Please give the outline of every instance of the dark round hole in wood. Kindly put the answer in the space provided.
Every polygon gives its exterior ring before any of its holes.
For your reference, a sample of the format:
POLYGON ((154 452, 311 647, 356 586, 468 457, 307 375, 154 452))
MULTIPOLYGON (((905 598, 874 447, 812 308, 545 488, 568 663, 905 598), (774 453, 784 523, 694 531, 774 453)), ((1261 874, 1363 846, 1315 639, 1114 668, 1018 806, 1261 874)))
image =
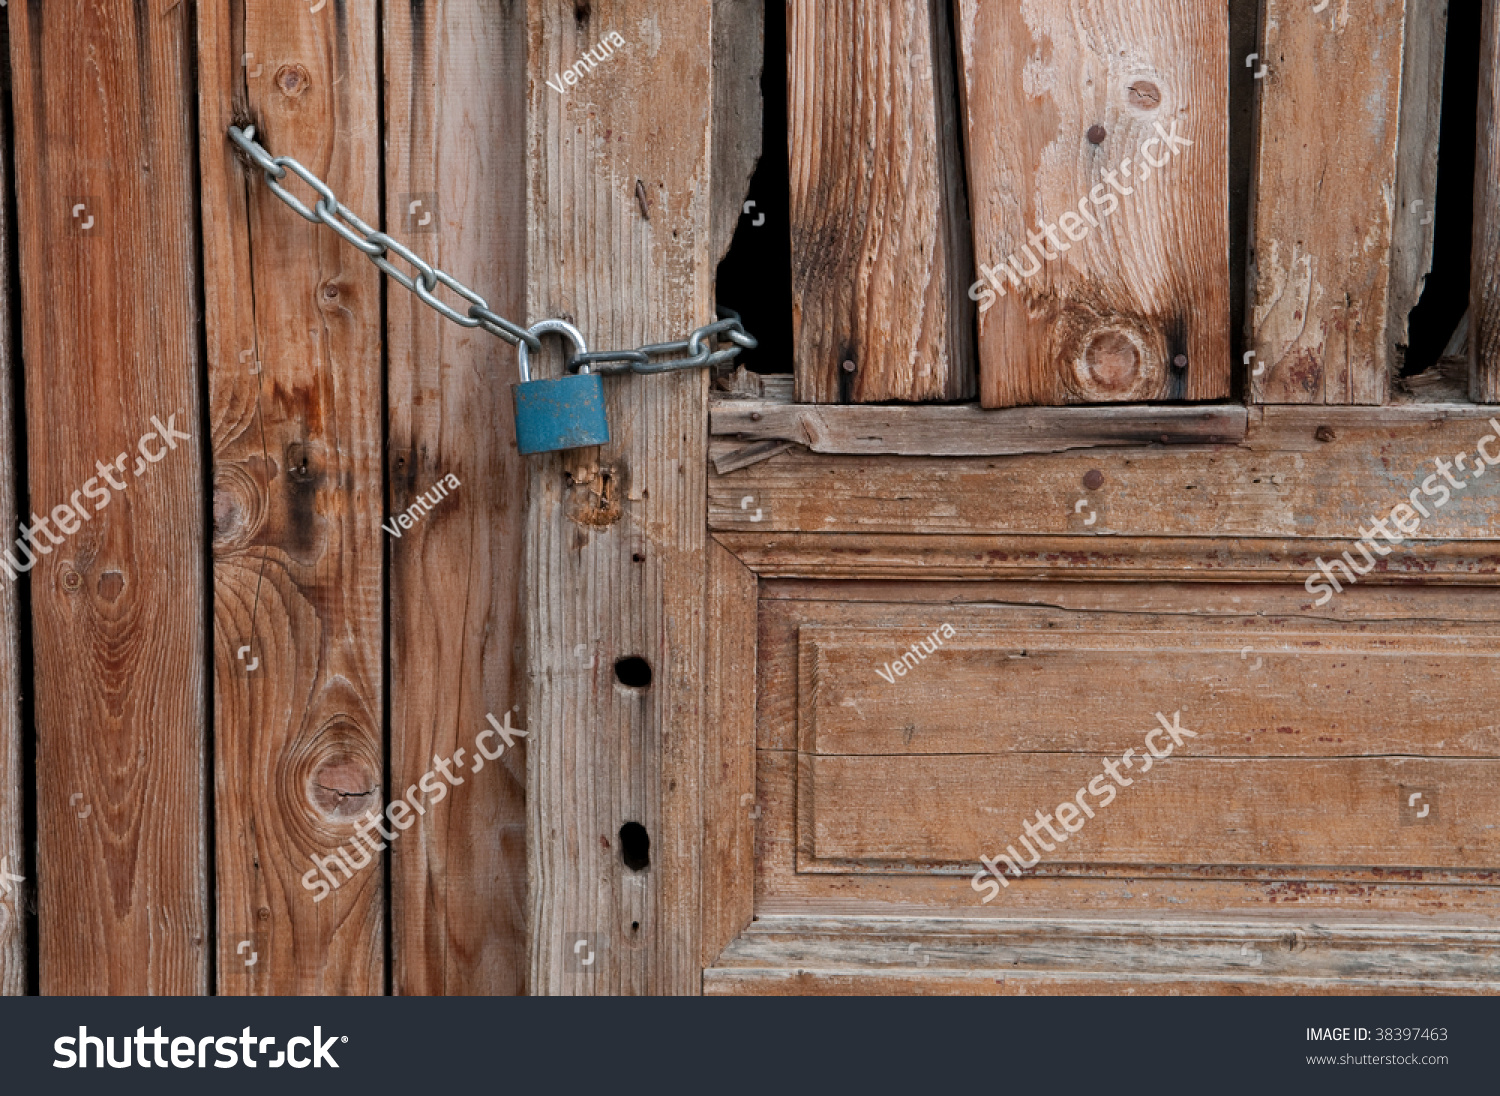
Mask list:
POLYGON ((633 932, 639 931, 639 921, 632 921, 631 928, 633 932))
POLYGON ((640 553, 634 553, 632 556, 632 561, 638 563, 644 562, 645 556, 640 553))
POLYGON ((637 656, 629 656, 616 661, 614 668, 616 677, 621 684, 631 688, 645 689, 652 684, 652 671, 650 665, 644 658, 637 656))
POLYGON ((650 839, 645 827, 636 822, 627 822, 620 828, 619 835, 622 860, 626 867, 633 871, 641 871, 649 866, 650 839))

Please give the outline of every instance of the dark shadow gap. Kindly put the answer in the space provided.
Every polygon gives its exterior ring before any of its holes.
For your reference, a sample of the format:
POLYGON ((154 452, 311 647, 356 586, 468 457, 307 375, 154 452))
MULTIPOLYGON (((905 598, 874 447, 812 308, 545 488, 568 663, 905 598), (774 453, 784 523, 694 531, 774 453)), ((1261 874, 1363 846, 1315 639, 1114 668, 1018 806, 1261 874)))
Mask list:
POLYGON ((1432 271, 1428 274, 1420 300, 1410 314, 1408 342, 1401 376, 1413 376, 1437 365, 1469 307, 1477 138, 1482 9, 1478 0, 1455 0, 1450 4, 1444 74, 1432 271))

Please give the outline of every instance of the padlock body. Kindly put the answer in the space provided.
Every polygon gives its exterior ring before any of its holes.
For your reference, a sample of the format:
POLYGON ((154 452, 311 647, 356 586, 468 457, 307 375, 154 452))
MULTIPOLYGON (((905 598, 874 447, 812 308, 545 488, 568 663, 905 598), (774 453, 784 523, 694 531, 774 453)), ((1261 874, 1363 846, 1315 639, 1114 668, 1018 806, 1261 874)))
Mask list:
POLYGON ((514 385, 516 437, 519 450, 524 455, 606 444, 610 439, 606 415, 602 376, 598 374, 576 374, 554 379, 527 381, 514 385))

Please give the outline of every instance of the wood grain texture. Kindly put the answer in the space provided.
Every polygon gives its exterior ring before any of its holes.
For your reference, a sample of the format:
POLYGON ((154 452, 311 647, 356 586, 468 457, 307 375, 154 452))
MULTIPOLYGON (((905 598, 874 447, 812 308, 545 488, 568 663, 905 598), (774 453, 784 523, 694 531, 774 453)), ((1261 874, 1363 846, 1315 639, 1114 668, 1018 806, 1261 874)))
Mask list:
POLYGON ((946 0, 791 0, 787 7, 789 151, 794 341, 798 400, 807 404, 965 399, 973 394, 972 308, 963 291, 973 270, 958 145, 949 9, 946 0))
MULTIPOLYGON (((794 451, 709 481, 709 520, 714 531, 768 534, 821 533, 989 535, 993 534, 1171 537, 1357 538, 1374 517, 1385 518, 1416 491, 1430 509, 1414 540, 1496 540, 1495 508, 1500 502, 1500 475, 1472 476, 1478 444, 1500 432, 1494 409, 1468 408, 1392 408, 1383 410, 1270 408, 1254 412, 1244 444, 1211 448, 1177 446, 974 459, 823 456, 794 451), (1419 490, 1444 460, 1452 468, 1460 453, 1468 462, 1443 508, 1419 490)), ((1484 443, 1491 454, 1500 452, 1493 440, 1484 443)))
POLYGON ((1291 921, 1222 917, 1192 922, 1020 918, 969 922, 922 916, 839 917, 803 914, 763 917, 729 949, 705 979, 706 993, 920 993, 1018 995, 1099 994, 1465 994, 1494 993, 1498 984, 1493 973, 1500 940, 1492 930, 1439 928, 1413 921, 1376 926, 1344 921, 1291 921))
MULTIPOLYGON (((1133 696, 1156 696, 1213 731, 1212 740, 1192 749, 1219 757, 1362 757, 1389 755, 1500 758, 1500 719, 1494 715, 1491 683, 1500 664, 1500 640, 1480 632, 1417 637, 1409 620, 1392 632, 1371 624, 1355 635, 1210 629, 1193 620, 1175 621, 1170 631, 1115 631, 1106 616, 1073 633, 953 625, 955 634, 934 645, 930 633, 952 620, 948 606, 912 605, 903 629, 800 629, 800 749, 820 755, 964 755, 1024 752, 1116 754, 1141 745, 1141 729, 1118 718, 1133 696), (921 660, 895 674, 892 668, 910 650, 921 660)), ((1138 724, 1152 726, 1151 711, 1138 724)))
MULTIPOLYGON (((0 870, 13 877, 27 874, 23 829, 24 794, 23 741, 25 730, 20 711, 22 689, 19 637, 22 609, 18 584, 7 575, 0 579, 0 862, 0 870)), ((14 229, 8 172, 0 172, 0 303, 0 450, 0 530, 16 529, 18 473, 13 386, 21 371, 11 319, 16 282, 11 260, 14 229)), ((27 987, 26 899, 34 883, 18 884, 7 878, 8 892, 0 892, 0 997, 25 994, 27 987)), ((0 111, 0 165, 9 162, 11 139, 4 116, 0 111)), ((0 25, 0 52, 9 53, 7 28, 0 25)), ((10 94, 8 65, 6 75, 0 78, 0 94, 10 94)))
POLYGON ((703 966, 708 966, 751 920, 753 913, 754 821, 760 813, 755 803, 756 620, 758 581, 723 545, 709 544, 708 629, 710 645, 709 682, 709 716, 703 763, 704 796, 703 865, 703 966))
POLYGON ((1059 452, 1096 447, 1186 443, 1209 444, 1236 443, 1244 438, 1247 427, 1246 409, 1221 404, 1210 408, 1184 407, 1029 408, 986 410, 975 405, 887 407, 796 405, 739 400, 711 403, 711 433, 760 440, 790 440, 818 453, 910 456, 996 456, 1059 452))
MULTIPOLYGON (((391 790, 399 796, 458 747, 473 748, 490 715, 521 710, 521 572, 526 467, 515 446, 511 384, 516 377, 515 351, 496 337, 454 325, 394 286, 387 297, 390 515, 403 512, 451 472, 460 483, 411 528, 389 539, 391 573, 391 790)), ((486 295, 490 307, 505 316, 525 313, 525 61, 524 4, 387 5, 383 41, 386 76, 386 223, 428 259, 486 295)), ((516 994, 525 992, 525 739, 416 820, 391 853, 393 990, 396 994, 516 994)))
POLYGON ((192 7, 162 0, 89 6, 10 5, 15 131, 23 343, 33 383, 25 391, 31 505, 52 520, 69 503, 88 520, 48 545, 30 575, 35 652, 40 989, 43 994, 202 994, 209 988, 206 838, 203 472, 196 316, 197 244, 193 172, 192 7), (120 483, 104 504, 80 502, 81 489, 100 487, 101 462, 115 461, 120 483), (139 440, 158 430, 153 417, 192 437, 166 448, 154 437, 137 456, 139 440))
POLYGON ((1264 0, 1260 56, 1269 69, 1261 84, 1252 222, 1250 343, 1257 355, 1250 386, 1254 402, 1379 405, 1387 400, 1392 244, 1395 233, 1399 122, 1407 0, 1375 0, 1359 9, 1337 3, 1318 13, 1299 0, 1264 0))
POLYGON ((1500 0, 1485 0, 1483 11, 1475 193, 1474 238, 1471 263, 1470 356, 1470 398, 1481 404, 1500 404, 1500 0))
MULTIPOLYGON (((344 204, 368 220, 379 216, 379 164, 375 8, 334 2, 313 13, 304 7, 248 0, 199 8, 200 138, 206 327, 214 466, 214 592, 218 991, 223 994, 380 994, 385 984, 384 885, 381 857, 351 852, 357 870, 328 869, 337 886, 319 902, 313 856, 328 858, 352 843, 359 816, 384 807, 382 490, 381 287, 377 270, 330 230, 297 217, 234 152, 225 132, 231 120, 253 118, 271 154, 294 157, 331 186, 344 204), (247 967, 238 946, 247 939, 259 958, 247 967)), ((288 176, 289 189, 310 201, 308 190, 288 176)))
POLYGON ((714 42, 714 101, 712 165, 714 194, 711 215, 713 239, 711 252, 713 264, 721 263, 731 246, 751 179, 761 155, 763 129, 761 79, 764 57, 765 6, 761 0, 713 0, 714 42))
POLYGON ((1222 399, 1230 394, 1228 202, 1228 17, 1226 5, 1158 0, 960 0, 958 42, 978 278, 970 292, 980 304, 979 343, 982 405, 986 406, 1222 399))
MULTIPOLYGON (((705 512, 707 377, 695 371, 606 381, 612 442, 601 450, 531 458, 526 550, 529 908, 531 992, 603 994, 696 993, 701 989, 701 748, 706 729, 705 512), (632 821, 649 837, 649 867, 626 867, 619 834, 632 821), (645 659, 652 672, 648 687, 616 680, 617 659, 645 659), (596 963, 582 968, 573 947, 584 936, 595 941, 596 963)), ((710 5, 599 0, 582 9, 569 0, 529 0, 528 314, 534 319, 563 315, 578 323, 593 348, 633 346, 677 336, 706 322, 712 311, 711 200, 712 25, 710 5), (546 83, 612 32, 626 43, 560 94, 546 83)), ((560 354, 550 338, 537 368, 555 376, 560 354)))
POLYGON ((1396 175, 1395 218, 1392 226, 1389 321, 1387 335, 1387 360, 1392 378, 1398 376, 1405 364, 1409 338, 1409 315, 1421 297, 1433 262, 1438 171, 1448 27, 1448 0, 1408 4, 1403 69, 1396 175))
MULTIPOLYGON (((1152 538, 1124 536, 1102 540, 1085 536, 853 534, 716 532, 715 537, 755 573, 766 578, 803 578, 843 581, 905 580, 918 575, 926 584, 941 579, 1161 581, 1191 584, 1230 582, 1290 582, 1297 597, 1311 601, 1302 584, 1317 558, 1332 559, 1351 549, 1347 540, 1263 538, 1152 538)), ((1369 586, 1500 586, 1500 548, 1492 541, 1423 541, 1396 550, 1362 581, 1369 586)))

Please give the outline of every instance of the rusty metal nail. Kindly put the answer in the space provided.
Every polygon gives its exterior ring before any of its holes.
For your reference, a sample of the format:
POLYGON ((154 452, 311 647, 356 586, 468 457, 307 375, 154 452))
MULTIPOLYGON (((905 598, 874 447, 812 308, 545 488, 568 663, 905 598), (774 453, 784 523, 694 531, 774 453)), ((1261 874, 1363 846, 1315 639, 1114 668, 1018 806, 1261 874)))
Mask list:
POLYGON ((1326 443, 1336 440, 1337 436, 1336 432, 1328 425, 1320 425, 1315 432, 1315 436, 1316 440, 1326 443))
POLYGON ((63 587, 70 591, 75 591, 81 587, 81 577, 77 571, 73 570, 69 570, 64 573, 62 580, 63 587))
POLYGON ((1101 487, 1104 481, 1104 476, 1101 470, 1096 469, 1088 471, 1083 478, 1083 483, 1086 489, 1091 490, 1095 490, 1101 487))
POLYGON ((842 364, 842 368, 845 372, 852 373, 857 371, 857 365, 853 359, 846 359, 842 364))
POLYGON ((643 180, 637 179, 635 187, 635 195, 643 218, 648 221, 650 220, 647 192, 643 180))
POLYGON ((762 420, 763 416, 761 412, 751 412, 750 417, 751 421, 758 422, 762 420))
POLYGON ((1087 133, 1087 137, 1090 142, 1095 145, 1101 144, 1107 138, 1107 131, 1101 124, 1095 124, 1088 129, 1087 133))
POLYGON ((1173 359, 1172 363, 1175 368, 1180 370, 1187 369, 1189 362, 1188 357, 1184 354, 1178 354, 1173 359))

